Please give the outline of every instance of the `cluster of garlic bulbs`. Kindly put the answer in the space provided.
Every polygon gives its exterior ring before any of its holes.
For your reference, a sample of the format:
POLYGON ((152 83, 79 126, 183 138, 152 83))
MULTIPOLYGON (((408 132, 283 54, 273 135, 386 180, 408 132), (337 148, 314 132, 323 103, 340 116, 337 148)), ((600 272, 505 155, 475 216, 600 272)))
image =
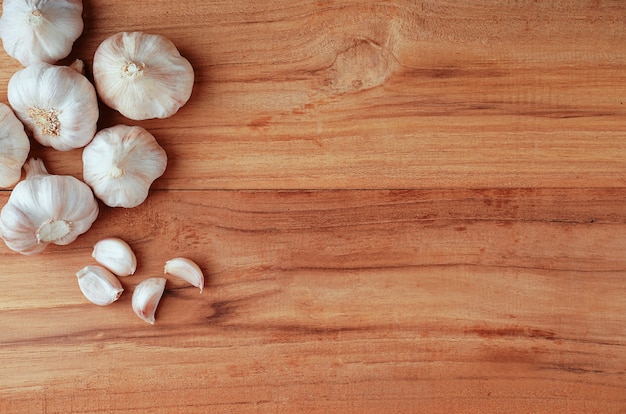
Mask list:
MULTIPOLYGON (((97 305, 106 306, 118 300, 123 293, 124 289, 118 277, 126 277, 134 274, 137 266, 137 259, 130 246, 123 239, 113 237, 100 240, 94 247, 92 256, 99 265, 87 265, 76 273, 80 290, 89 301, 97 305)), ((154 324, 156 311, 164 291, 167 280, 165 277, 151 277, 142 281, 136 286, 132 296, 132 308, 136 315, 148 323, 154 324)), ((204 276, 202 271, 196 263, 187 258, 179 257, 167 261, 164 267, 164 272, 180 279, 202 290, 204 285, 204 276)))
MULTIPOLYGON (((182 57, 172 42, 160 35, 137 32, 122 32, 106 38, 95 51, 93 63, 94 85, 84 76, 82 61, 78 60, 69 67, 56 65, 57 61, 69 55, 74 42, 83 31, 82 0, 4 0, 0 23, 0 35, 7 53, 21 62, 25 67, 14 74, 8 83, 7 96, 11 108, 0 106, 0 143, 5 144, 0 147, 0 186, 6 188, 16 184, 21 176, 21 170, 30 149, 29 135, 42 145, 62 152, 82 148, 83 179, 97 198, 109 207, 133 208, 144 202, 154 181, 165 173, 168 156, 152 134, 140 126, 117 125, 97 132, 99 113, 98 99, 132 120, 170 117, 190 99, 194 81, 194 71, 188 60, 182 57)), ((49 192, 57 190, 51 185, 40 185, 42 193, 30 194, 23 190, 26 184, 14 190, 0 224, 2 238, 10 248, 24 254, 38 253, 49 243, 65 244, 69 238, 63 235, 56 238, 36 236, 34 231, 20 231, 37 225, 37 232, 43 221, 54 223, 54 236, 63 232, 74 234, 77 229, 86 230, 74 223, 71 229, 62 228, 58 217, 69 214, 69 205, 94 204, 91 199, 73 201, 74 194, 64 193, 59 199, 68 201, 51 207, 54 211, 39 210, 37 205, 58 196, 49 192), (10 209, 20 201, 25 216, 13 214, 10 209)), ((36 182, 53 182, 48 180, 29 180, 31 187, 36 182)), ((79 196, 94 198, 83 191, 79 196)))
MULTIPOLYGON (((6 204, 0 212, 0 236, 9 248, 24 255, 39 253, 49 244, 66 245, 88 230, 100 214, 98 200, 110 207, 133 208, 144 202, 154 181, 165 173, 168 156, 152 134, 140 126, 117 125, 97 131, 99 116, 98 99, 131 120, 171 117, 190 99, 194 82, 193 68, 171 41, 160 35, 137 32, 121 32, 106 38, 95 51, 93 62, 94 85, 84 75, 83 62, 77 59, 71 66, 61 66, 56 63, 70 55, 74 43, 84 31, 82 0, 3 0, 0 22, 0 35, 5 51, 23 65, 9 80, 7 94, 10 107, 0 102, 0 188, 14 187, 6 204), (83 181, 71 176, 49 174, 41 160, 32 158, 26 162, 30 149, 29 136, 42 145, 62 152, 82 148, 83 181), (22 166, 27 174, 20 182, 22 166)), ((88 265, 76 273, 79 287, 88 300, 102 306, 117 301, 124 289, 118 278, 134 274, 137 264, 136 257, 127 243, 118 238, 107 238, 96 244, 92 255, 99 265, 88 265)), ((134 312, 148 323, 154 323, 154 313, 165 288, 165 278, 149 278, 136 286, 132 301, 134 312)), ((203 289, 204 278, 199 267, 188 258, 175 258, 166 263, 164 271, 203 289)))

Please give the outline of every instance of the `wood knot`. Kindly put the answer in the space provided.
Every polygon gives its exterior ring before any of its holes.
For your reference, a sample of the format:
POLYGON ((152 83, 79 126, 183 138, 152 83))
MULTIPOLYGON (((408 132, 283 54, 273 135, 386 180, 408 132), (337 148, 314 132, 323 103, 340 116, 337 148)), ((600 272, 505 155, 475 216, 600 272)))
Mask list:
POLYGON ((382 85, 390 76, 393 70, 394 59, 390 52, 385 48, 374 42, 367 40, 359 39, 350 47, 339 54, 331 67, 327 70, 326 87, 335 93, 343 93, 359 91, 373 88, 382 85))

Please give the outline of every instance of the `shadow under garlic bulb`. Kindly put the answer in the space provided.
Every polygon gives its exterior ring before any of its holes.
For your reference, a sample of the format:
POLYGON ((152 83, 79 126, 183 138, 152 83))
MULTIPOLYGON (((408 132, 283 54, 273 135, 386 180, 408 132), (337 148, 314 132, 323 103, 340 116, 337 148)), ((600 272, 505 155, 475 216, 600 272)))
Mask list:
POLYGON ((103 102, 129 119, 140 120, 171 117, 190 99, 194 81, 194 74, 192 66, 186 58, 182 57, 174 44, 164 36, 139 32, 120 32, 106 39, 100 44, 95 53, 93 63, 93 75, 98 94, 103 102))
POLYGON ((0 102, 0 188, 5 188, 13 185, 18 182, 21 176, 21 170, 30 150, 30 142, 24 130, 24 126, 15 115, 9 106, 0 102))
POLYGON ((51 65, 47 63, 40 62, 29 66, 17 72, 10 78, 7 91, 9 103, 26 128, 40 144, 62 151, 66 151, 84 146, 91 141, 96 131, 99 112, 96 92, 94 86, 80 73, 72 67, 51 65))
POLYGON ((54 175, 49 174, 41 160, 32 158, 23 165, 26 171, 26 178, 15 186, 7 203, 0 212, 0 234, 9 248, 22 254, 29 255, 41 252, 48 244, 67 245, 89 229, 96 219, 99 212, 98 204, 89 186, 72 176, 54 175))
POLYGON ((2 16, 0 20, 0 36, 7 54, 16 59, 24 66, 39 62, 54 63, 70 54, 73 44, 82 33, 84 24, 82 18, 83 5, 81 0, 3 0, 2 5, 2 16))

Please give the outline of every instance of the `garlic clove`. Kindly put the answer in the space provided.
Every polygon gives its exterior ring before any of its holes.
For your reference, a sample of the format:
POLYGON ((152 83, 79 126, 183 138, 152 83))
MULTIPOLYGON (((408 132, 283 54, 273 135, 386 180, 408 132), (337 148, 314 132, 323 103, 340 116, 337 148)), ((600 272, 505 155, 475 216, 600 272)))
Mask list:
POLYGON ((29 66, 14 73, 8 82, 7 93, 8 100, 16 115, 24 124, 27 130, 40 144, 62 151, 83 147, 89 143, 95 135, 99 116, 99 111, 96 92, 94 87, 84 76, 74 69, 66 66, 56 66, 41 62, 29 66))
POLYGON ((135 314, 148 323, 153 324, 155 323, 155 313, 165 288, 166 278, 156 277, 145 279, 135 287, 132 298, 132 307, 135 314))
POLYGON ((87 266, 76 273, 80 290, 89 301, 100 306, 106 306, 116 301, 121 295, 124 290, 119 280, 110 272, 106 269, 100 266, 87 266))
POLYGON ((137 264, 136 256, 129 245, 121 239, 113 237, 100 240, 94 246, 92 257, 101 265, 120 277, 127 276, 134 274, 137 264))
POLYGON ((181 56, 175 45, 164 36, 139 32, 122 32, 113 35, 103 41, 96 50, 93 62, 93 75, 98 94, 103 102, 126 117, 135 120, 170 117, 190 99, 194 81, 194 71, 188 60, 181 56))
POLYGON ((187 258, 178 257, 167 261, 164 267, 164 273, 172 275, 188 282, 192 285, 199 288, 201 294, 204 286, 204 277, 202 271, 196 263, 187 258))
POLYGON ((91 143, 84 148, 82 156, 83 164, 83 177, 85 182, 90 185, 97 197, 110 207, 120 207, 131 208, 139 205, 144 202, 149 193, 149 189, 153 182, 165 172, 167 164, 167 155, 164 149, 159 145, 154 136, 142 127, 136 126, 118 125, 101 130, 97 133, 91 143))
POLYGON ((84 25, 82 18, 83 5, 81 0, 3 0, 2 5, 2 15, 0 19, 0 36, 7 54, 18 60, 24 66, 39 62, 53 63, 68 56, 76 39, 81 35, 84 25))
POLYGON ((5 188, 15 184, 20 180, 22 167, 28 155, 30 148, 30 142, 22 124, 12 111, 10 107, 0 102, 0 188, 5 188))

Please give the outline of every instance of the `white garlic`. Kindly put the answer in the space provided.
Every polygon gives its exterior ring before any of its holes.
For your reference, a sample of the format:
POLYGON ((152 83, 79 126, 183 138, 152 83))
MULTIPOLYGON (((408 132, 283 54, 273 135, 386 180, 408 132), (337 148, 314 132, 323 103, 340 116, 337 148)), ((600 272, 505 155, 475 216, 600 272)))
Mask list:
POLYGON ((78 281, 79 287, 84 296, 91 302, 100 306, 106 306, 116 301, 121 295, 124 290, 119 280, 108 270, 100 266, 87 266, 76 273, 78 281))
POLYGON ((95 245, 91 256, 100 264, 118 276, 122 277, 134 274, 137 264, 136 256, 128 244, 122 239, 113 237, 100 240, 95 245))
POLYGON ((7 105, 0 103, 0 187, 6 188, 15 184, 21 178, 21 169, 28 155, 30 148, 30 142, 22 124, 7 105))
POLYGON ((72 176, 50 175, 41 160, 32 158, 24 164, 26 178, 15 186, 7 203, 0 212, 0 233, 7 246, 13 250, 26 255, 41 252, 48 244, 67 245, 89 229, 98 216, 98 204, 89 186, 72 176))
POLYGON ((204 277, 201 270, 197 264, 188 258, 179 257, 167 261, 164 267, 164 274, 170 274, 186 281, 192 285, 199 288, 201 293, 204 286, 204 277))
POLYGON ((97 197, 110 207, 124 207, 129 208, 138 206, 147 198, 152 182, 164 173, 167 163, 167 154, 152 135, 142 127, 136 126, 117 125, 99 131, 90 144, 85 147, 82 154, 83 166, 83 178, 92 188, 97 197))
POLYGON ((166 278, 156 277, 143 280, 135 288, 132 298, 132 308, 136 315, 145 321, 151 324, 154 324, 156 310, 165 288, 166 278))
POLYGON ((95 53, 93 63, 93 75, 98 94, 103 102, 126 117, 135 120, 141 120, 155 118, 166 118, 177 112, 190 98, 194 81, 194 74, 192 66, 186 58, 182 57, 174 44, 164 36, 139 32, 120 32, 106 39, 100 44, 95 53))
POLYGON ((82 1, 78 0, 3 0, 2 5, 2 16, 0 20, 0 35, 6 52, 25 66, 38 62, 54 63, 70 54, 74 42, 81 34, 83 30, 82 9, 83 11, 82 1))
POLYGON ((87 78, 72 68, 63 66, 56 66, 45 63, 36 63, 16 72, 9 81, 7 93, 9 102, 16 114, 37 141, 45 146, 50 146, 58 150, 65 151, 82 147, 91 141, 96 131, 99 111, 95 89, 87 78))

